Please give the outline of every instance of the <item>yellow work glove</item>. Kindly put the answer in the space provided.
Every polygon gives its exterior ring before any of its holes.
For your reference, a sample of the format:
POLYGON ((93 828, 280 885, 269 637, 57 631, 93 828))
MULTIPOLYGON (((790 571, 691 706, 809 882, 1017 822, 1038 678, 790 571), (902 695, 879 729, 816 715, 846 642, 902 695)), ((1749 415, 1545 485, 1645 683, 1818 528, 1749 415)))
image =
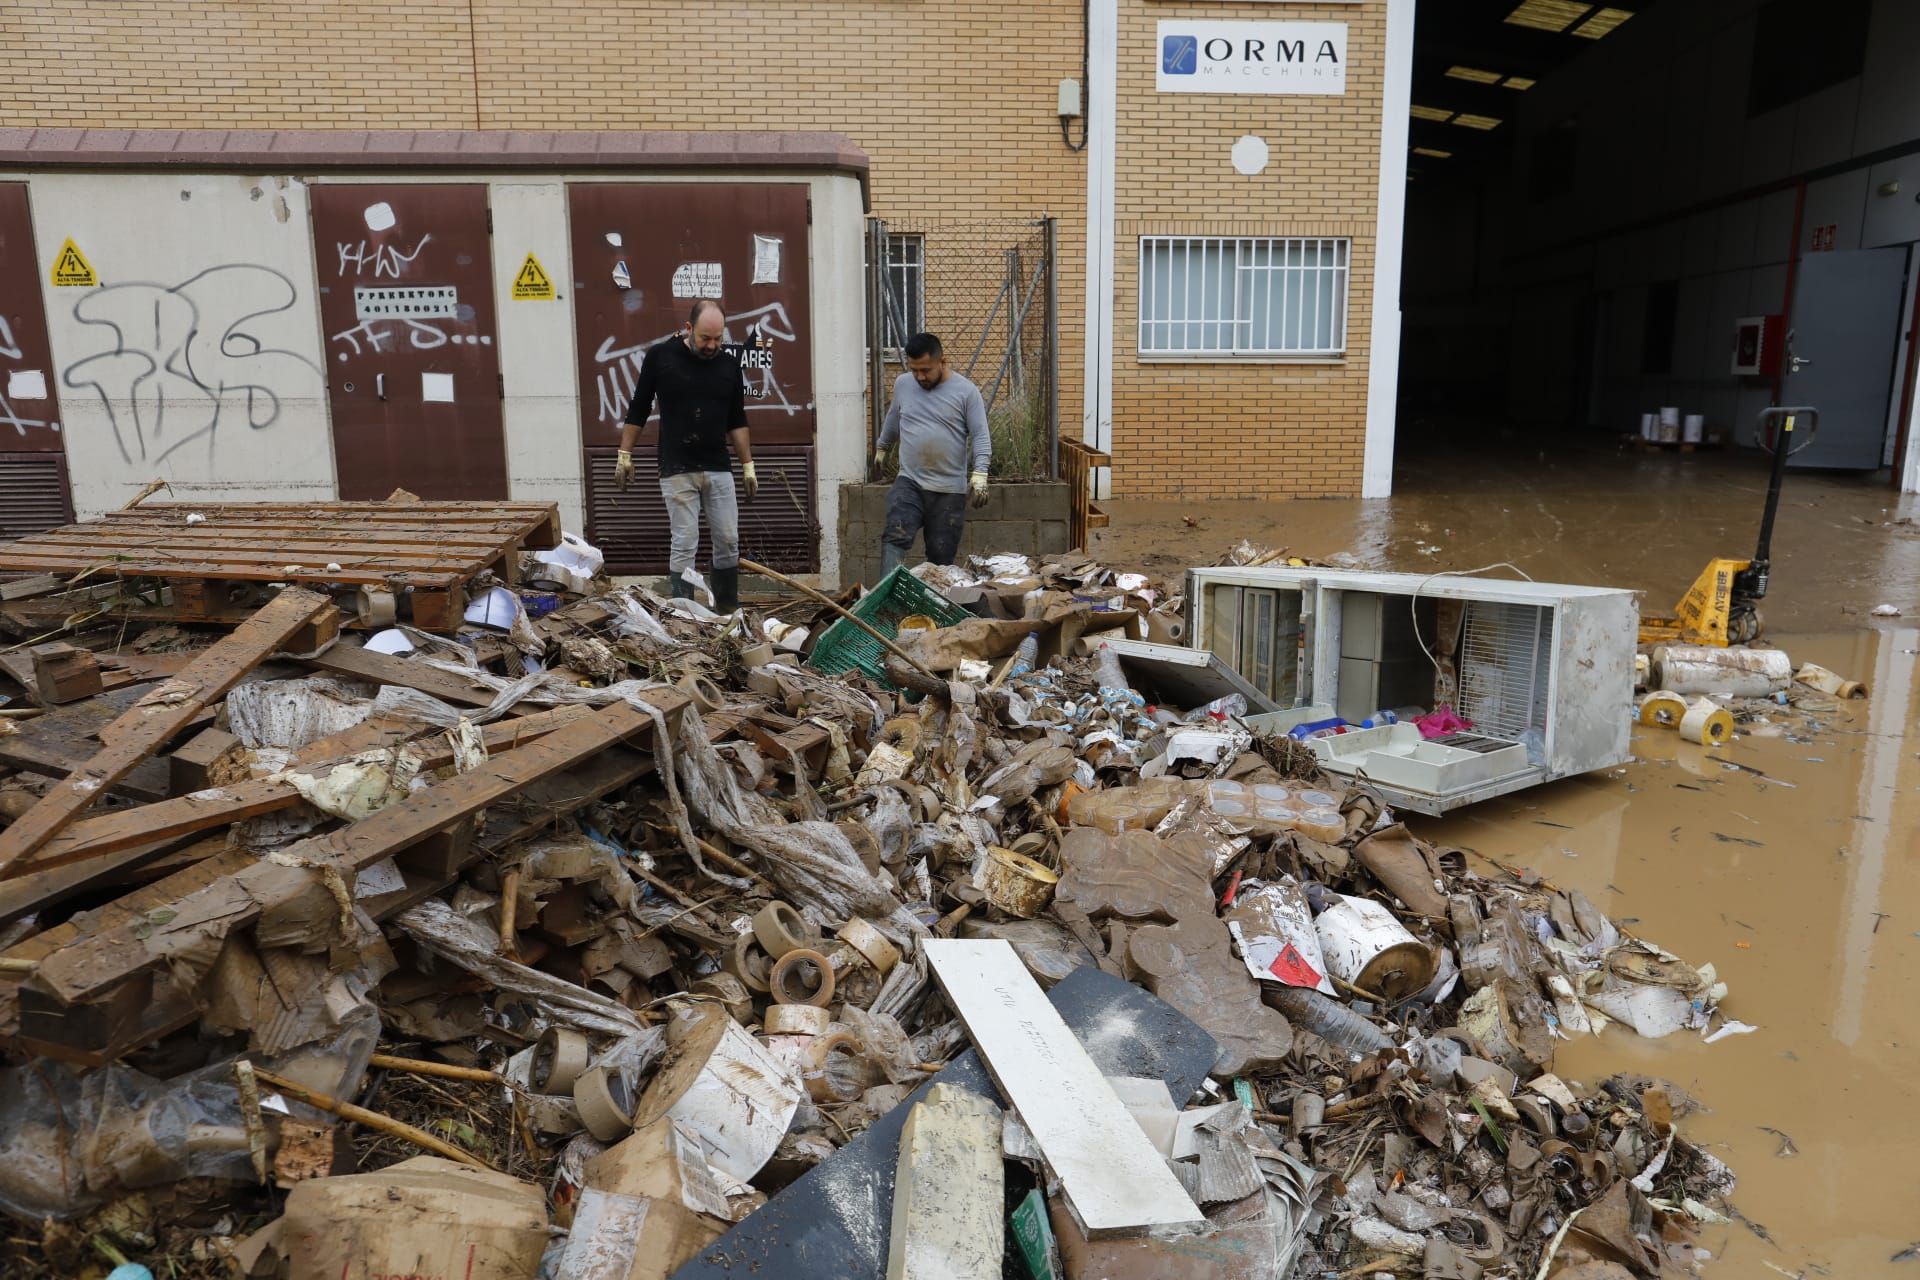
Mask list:
POLYGON ((884 475, 884 471, 886 459, 886 449, 877 449, 873 456, 873 475, 876 479, 884 475))
POLYGON ((747 499, 751 501, 756 500, 759 488, 754 462, 749 461, 744 463, 742 469, 744 486, 747 499))
POLYGON ((969 504, 972 508, 977 509, 985 507, 989 501, 988 478, 987 473, 979 472, 973 472, 970 479, 969 498, 969 504))
POLYGON ((614 478, 618 487, 623 490, 627 488, 633 477, 633 462, 631 450, 622 449, 617 452, 614 478))

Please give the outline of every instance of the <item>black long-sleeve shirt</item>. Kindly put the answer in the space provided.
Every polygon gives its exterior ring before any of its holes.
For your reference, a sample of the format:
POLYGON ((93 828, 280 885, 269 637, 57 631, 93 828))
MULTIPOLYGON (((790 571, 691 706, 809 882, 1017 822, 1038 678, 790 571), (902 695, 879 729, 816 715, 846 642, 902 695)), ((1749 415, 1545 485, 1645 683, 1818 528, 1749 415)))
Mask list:
POLYGON ((658 444, 659 475, 663 477, 694 471, 728 472, 728 431, 747 427, 743 374, 739 360, 724 348, 709 359, 698 356, 678 335, 650 348, 643 360, 636 389, 624 419, 627 424, 644 427, 658 400, 660 421, 658 444))

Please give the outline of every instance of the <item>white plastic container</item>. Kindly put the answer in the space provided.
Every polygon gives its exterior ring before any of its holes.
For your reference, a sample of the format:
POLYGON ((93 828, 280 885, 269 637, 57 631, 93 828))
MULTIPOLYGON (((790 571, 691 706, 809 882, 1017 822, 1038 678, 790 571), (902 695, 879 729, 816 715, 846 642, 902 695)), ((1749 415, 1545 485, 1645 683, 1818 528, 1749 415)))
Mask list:
POLYGON ((1412 935, 1387 908, 1370 899, 1346 895, 1315 919, 1315 928, 1330 975, 1357 988, 1394 1001, 1426 988, 1435 973, 1434 953, 1412 935))
POLYGON ((1703 440, 1704 432, 1704 414, 1689 414, 1684 417, 1682 432, 1682 439, 1684 443, 1697 444, 1703 440))

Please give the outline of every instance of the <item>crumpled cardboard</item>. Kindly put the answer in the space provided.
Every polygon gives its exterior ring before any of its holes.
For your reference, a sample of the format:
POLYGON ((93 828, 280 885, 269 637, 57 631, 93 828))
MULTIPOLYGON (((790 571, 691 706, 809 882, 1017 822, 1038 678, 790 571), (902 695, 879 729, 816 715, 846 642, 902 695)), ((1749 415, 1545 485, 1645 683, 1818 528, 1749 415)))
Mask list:
POLYGON ((542 1191, 508 1175, 480 1170, 436 1157, 422 1156, 370 1173, 302 1181, 289 1193, 275 1244, 285 1262, 285 1280, 369 1280, 389 1276, 458 1276, 465 1280, 525 1280, 536 1273, 548 1239, 548 1220, 542 1191))

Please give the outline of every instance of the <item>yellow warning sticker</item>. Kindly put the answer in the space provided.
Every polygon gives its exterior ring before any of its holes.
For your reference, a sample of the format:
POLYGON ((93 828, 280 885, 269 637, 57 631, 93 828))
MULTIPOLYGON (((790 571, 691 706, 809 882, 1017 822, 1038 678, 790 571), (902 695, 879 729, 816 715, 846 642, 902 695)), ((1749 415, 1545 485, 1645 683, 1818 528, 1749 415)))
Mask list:
POLYGON ((512 296, 513 300, 554 300, 556 295, 553 283, 533 253, 529 252, 513 283, 512 296))
POLYGON ((51 271, 51 283, 57 287, 96 287, 99 282, 95 270, 71 238, 67 238, 56 256, 51 271))

